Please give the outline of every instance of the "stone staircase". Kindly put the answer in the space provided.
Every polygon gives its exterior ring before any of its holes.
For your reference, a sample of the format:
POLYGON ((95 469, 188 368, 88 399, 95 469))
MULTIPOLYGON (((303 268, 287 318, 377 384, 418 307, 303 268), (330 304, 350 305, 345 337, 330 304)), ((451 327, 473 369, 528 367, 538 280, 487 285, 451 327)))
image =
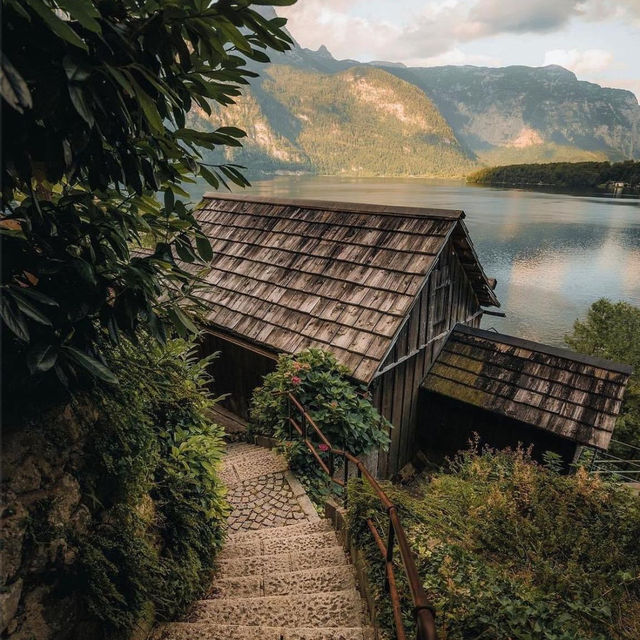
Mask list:
POLYGON ((206 599, 196 602, 184 620, 161 625, 152 633, 152 640, 374 640, 373 630, 368 624, 363 600, 357 588, 355 571, 328 520, 321 520, 309 507, 309 501, 302 488, 286 469, 282 459, 269 450, 241 443, 230 446, 223 473, 229 488, 229 499, 233 508, 229 521, 231 534, 218 558, 216 577, 206 599), (251 515, 260 514, 259 521, 251 515))

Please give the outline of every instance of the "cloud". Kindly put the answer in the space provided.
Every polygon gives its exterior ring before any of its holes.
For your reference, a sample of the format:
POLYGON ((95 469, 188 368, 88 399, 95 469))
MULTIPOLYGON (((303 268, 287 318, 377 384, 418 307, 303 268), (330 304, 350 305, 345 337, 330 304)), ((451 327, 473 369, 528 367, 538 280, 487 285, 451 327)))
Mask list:
MULTIPOLYGON (((416 0, 394 1, 398 6, 397 12, 389 11, 385 0, 385 10, 380 12, 387 19, 375 19, 376 11, 371 10, 358 15, 358 5, 363 3, 356 0, 300 0, 290 7, 277 7, 277 13, 289 19, 288 28, 303 46, 316 49, 324 43, 336 58, 356 58, 360 60, 387 60, 415 66, 428 66, 440 64, 478 64, 490 66, 501 63, 494 57, 478 55, 470 56, 461 51, 460 46, 473 41, 502 34, 547 33, 560 30, 572 21, 623 20, 632 25, 635 19, 640 25, 640 0, 429 0, 424 2, 416 0)), ((567 66, 578 73, 600 70, 611 63, 611 55, 600 49, 580 51, 558 49, 546 53, 552 63, 567 66)))
POLYGON ((543 65, 549 65, 553 64, 562 66, 574 72, 578 75, 602 72, 613 64, 614 57, 611 52, 601 49, 591 49, 581 51, 577 49, 565 50, 567 49, 558 49, 545 52, 543 65))
POLYGON ((303 0, 290 7, 278 7, 277 14, 288 19, 287 28, 300 43, 304 47, 316 49, 323 44, 327 46, 333 55, 339 58, 352 58, 363 50, 374 52, 381 50, 385 45, 400 35, 403 27, 383 21, 374 21, 350 14, 348 10, 350 2, 346 0, 303 0))
POLYGON ((574 16, 580 13, 579 0, 519 0, 507 2, 503 0, 479 0, 470 8, 466 22, 462 21, 458 31, 459 35, 466 39, 474 39, 500 33, 548 32, 561 28, 574 16))
POLYGON ((614 20, 626 22, 631 24, 636 27, 640 28, 640 0, 583 0, 579 5, 580 12, 584 19, 593 21, 614 20))

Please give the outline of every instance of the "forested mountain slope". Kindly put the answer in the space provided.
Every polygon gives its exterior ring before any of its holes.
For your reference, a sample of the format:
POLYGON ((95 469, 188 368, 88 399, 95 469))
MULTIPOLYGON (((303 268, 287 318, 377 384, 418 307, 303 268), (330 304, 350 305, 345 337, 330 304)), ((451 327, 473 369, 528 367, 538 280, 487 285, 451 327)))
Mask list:
POLYGON ((248 132, 244 149, 227 152, 227 158, 263 172, 279 170, 307 171, 335 175, 373 175, 462 176, 475 166, 475 157, 461 146, 451 128, 431 101, 420 89, 380 69, 364 66, 355 67, 332 74, 313 72, 287 65, 271 65, 266 73, 238 102, 237 106, 214 111, 210 118, 203 112, 192 114, 207 128, 213 128, 221 123, 239 126, 248 132))

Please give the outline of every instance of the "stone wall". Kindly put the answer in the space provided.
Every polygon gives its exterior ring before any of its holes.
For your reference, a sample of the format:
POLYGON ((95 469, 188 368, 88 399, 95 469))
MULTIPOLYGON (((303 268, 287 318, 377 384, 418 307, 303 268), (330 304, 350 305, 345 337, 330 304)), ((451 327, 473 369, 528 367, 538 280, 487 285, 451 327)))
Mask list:
POLYGON ((60 577, 74 562, 77 552, 72 542, 85 532, 91 521, 89 510, 82 502, 78 473, 81 465, 85 425, 97 419, 89 408, 68 406, 46 414, 39 425, 31 424, 16 430, 4 430, 0 458, 1 474, 0 534, 0 632, 12 640, 45 640, 72 636, 77 628, 79 613, 75 595, 60 592, 60 577))

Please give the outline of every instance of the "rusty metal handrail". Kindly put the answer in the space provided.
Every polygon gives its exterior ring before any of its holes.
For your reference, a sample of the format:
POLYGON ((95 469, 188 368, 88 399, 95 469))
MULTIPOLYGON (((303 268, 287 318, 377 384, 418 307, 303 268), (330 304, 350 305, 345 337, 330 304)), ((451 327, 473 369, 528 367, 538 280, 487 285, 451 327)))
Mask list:
POLYGON ((348 476, 348 464, 352 463, 356 468, 359 479, 364 477, 386 510, 389 520, 387 539, 385 543, 372 520, 368 519, 367 524, 385 562, 386 579, 385 588, 391 600, 397 640, 406 640, 393 563, 393 554, 396 541, 413 601, 417 640, 437 640, 434 611, 423 589, 405 533, 398 516, 396 508, 375 478, 357 457, 346 451, 335 448, 322 432, 300 402, 289 392, 287 392, 289 435, 292 426, 301 437, 303 441, 330 480, 345 488, 345 501, 348 476), (327 448, 329 456, 329 465, 323 461, 309 437, 308 429, 309 425, 327 448), (342 457, 344 465, 344 480, 334 477, 334 456, 342 457), (300 424, 291 415, 292 404, 300 414, 300 424))

